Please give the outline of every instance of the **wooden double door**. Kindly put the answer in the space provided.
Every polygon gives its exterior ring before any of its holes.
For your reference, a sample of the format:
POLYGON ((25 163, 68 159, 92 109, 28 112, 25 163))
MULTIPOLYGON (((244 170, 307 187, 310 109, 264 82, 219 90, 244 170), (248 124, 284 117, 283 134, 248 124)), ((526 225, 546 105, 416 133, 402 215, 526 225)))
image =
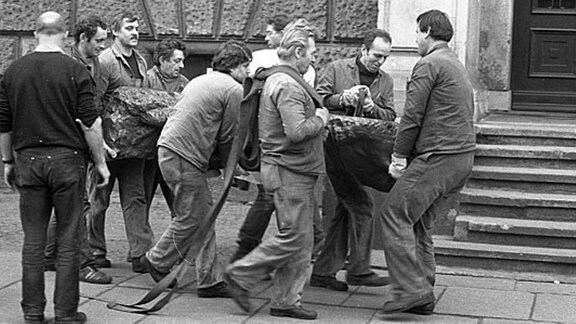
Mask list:
POLYGON ((576 0, 515 0, 512 45, 512 77, 511 81, 512 97, 512 110, 576 113, 576 0))

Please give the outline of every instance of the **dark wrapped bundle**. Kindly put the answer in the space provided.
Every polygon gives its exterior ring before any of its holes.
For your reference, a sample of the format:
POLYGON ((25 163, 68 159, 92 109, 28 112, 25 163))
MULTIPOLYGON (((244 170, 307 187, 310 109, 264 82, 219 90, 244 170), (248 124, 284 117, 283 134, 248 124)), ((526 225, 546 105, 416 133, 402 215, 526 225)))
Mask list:
POLYGON ((174 111, 175 98, 167 92, 147 88, 121 87, 114 91, 106 109, 109 114, 104 120, 105 136, 106 143, 118 153, 116 159, 131 158, 154 158, 156 150, 156 143, 163 127, 169 117, 174 111))
POLYGON ((324 143, 328 173, 333 169, 342 169, 351 173, 363 184, 380 191, 389 192, 395 181, 388 173, 398 125, 392 121, 335 115, 331 115, 328 127, 328 136, 324 143))

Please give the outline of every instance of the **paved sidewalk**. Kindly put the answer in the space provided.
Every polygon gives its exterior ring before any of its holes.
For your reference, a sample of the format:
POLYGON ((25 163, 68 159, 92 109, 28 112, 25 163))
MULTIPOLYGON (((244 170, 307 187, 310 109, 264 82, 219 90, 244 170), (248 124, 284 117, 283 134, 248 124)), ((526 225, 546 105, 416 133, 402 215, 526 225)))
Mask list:
MULTIPOLYGON (((576 284, 533 281, 528 279, 507 278, 505 273, 494 277, 455 274, 438 274, 435 294, 438 302, 433 316, 402 314, 384 316, 377 313, 387 296, 387 290, 383 288, 354 287, 348 292, 337 292, 306 286, 303 299, 306 307, 318 311, 319 318, 315 323, 474 323, 482 324, 529 323, 576 323, 576 284)), ((132 273, 127 262, 104 270, 114 277, 113 284, 107 285, 81 284, 81 310, 88 315, 88 323, 293 323, 301 321, 269 316, 270 282, 263 286, 253 299, 253 303, 258 306, 258 311, 250 316, 243 314, 231 299, 199 299, 195 292, 194 273, 189 271, 181 278, 184 286, 167 306, 155 315, 137 315, 108 310, 105 302, 97 300, 133 302, 141 298, 153 284, 148 275, 132 273)), ((0 252, 0 323, 23 323, 20 306, 21 286, 20 253, 0 252)), ((52 295, 55 272, 46 272, 47 314, 48 323, 53 322, 52 295)), ((440 270, 445 273, 450 273, 449 269, 440 270)))

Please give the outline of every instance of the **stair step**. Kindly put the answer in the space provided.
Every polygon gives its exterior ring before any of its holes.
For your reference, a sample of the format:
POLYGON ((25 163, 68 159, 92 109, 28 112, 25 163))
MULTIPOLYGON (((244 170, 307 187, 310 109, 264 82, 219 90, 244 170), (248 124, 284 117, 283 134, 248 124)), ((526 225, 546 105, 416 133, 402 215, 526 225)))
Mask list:
POLYGON ((566 275, 572 275, 576 274, 576 250, 572 249, 544 248, 538 247, 516 246, 512 246, 493 244, 477 243, 454 241, 449 237, 441 236, 443 237, 434 236, 435 252, 437 263, 442 265, 495 270, 531 272, 548 272, 566 275))
POLYGON ((479 179, 487 179, 504 180, 517 181, 538 182, 565 183, 576 184, 576 170, 566 169, 527 168, 517 167, 485 166, 478 165, 473 166, 473 172, 472 177, 479 179))
POLYGON ((508 167, 523 167, 540 168, 563 169, 576 169, 576 147, 558 146, 537 146, 515 145, 498 145, 478 144, 475 154, 475 165, 503 166, 508 167))
POLYGON ((562 169, 531 168, 496 166, 474 165, 473 172, 467 186, 471 188, 483 188, 510 189, 529 192, 540 192, 557 193, 576 194, 576 170, 562 169))
POLYGON ((568 124, 556 123, 552 124, 532 123, 510 122, 487 122, 481 121, 475 125, 476 132, 477 134, 488 135, 526 137, 538 137, 557 138, 572 139, 576 138, 576 128, 574 124, 568 124))
POLYGON ((476 124, 477 142, 483 144, 512 144, 535 145, 562 146, 576 146, 576 142, 572 139, 576 138, 576 129, 574 125, 564 124, 521 123, 514 123, 510 122, 504 123, 500 122, 496 123, 486 122, 481 122, 476 124))
POLYGON ((531 158, 559 160, 576 160, 576 147, 552 146, 536 146, 514 145, 497 145, 477 144, 476 156, 510 157, 521 159, 522 158, 531 158))
POLYGON ((454 234, 454 240, 459 241, 511 245, 521 245, 535 247, 547 247, 576 249, 576 223, 572 222, 562 222, 506 218, 479 216, 460 215, 456 218, 454 234))
POLYGON ((465 187, 460 194, 461 210, 461 214, 476 215, 490 215, 496 217, 549 220, 550 221, 574 221, 574 215, 576 212, 576 196, 572 195, 564 194, 525 192, 511 190, 493 189, 485 189, 465 187))

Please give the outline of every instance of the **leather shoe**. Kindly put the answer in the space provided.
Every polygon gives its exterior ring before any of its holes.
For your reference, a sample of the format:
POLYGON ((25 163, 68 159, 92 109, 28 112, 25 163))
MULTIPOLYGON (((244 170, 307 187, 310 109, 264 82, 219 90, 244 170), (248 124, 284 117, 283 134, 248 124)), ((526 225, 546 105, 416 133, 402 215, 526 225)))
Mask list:
POLYGON ((24 318, 25 324, 42 324, 44 321, 44 315, 24 315, 24 318))
POLYGON ((414 309, 419 310, 422 306, 430 304, 435 302, 434 294, 432 292, 423 294, 402 296, 398 298, 385 302, 382 309, 381 309, 380 313, 385 314, 389 314, 403 312, 410 310, 414 311, 414 309))
POLYGON ((435 302, 431 302, 426 304, 410 308, 404 312, 409 313, 420 315, 432 315, 435 307, 435 302))
POLYGON ((229 298, 231 297, 228 291, 227 285, 225 282, 221 282, 217 284, 209 287, 203 288, 198 288, 197 291, 198 297, 203 298, 229 298))
POLYGON ((283 317, 289 317, 299 319, 308 320, 312 320, 317 319, 318 315, 316 311, 304 309, 301 305, 297 305, 299 306, 294 306, 290 308, 270 308, 270 316, 283 317))
POLYGON ((334 275, 330 276, 324 276, 313 274, 312 273, 310 281, 310 285, 314 287, 319 287, 326 288, 331 290, 340 291, 347 291, 349 286, 345 283, 336 279, 334 275))
POLYGON ((101 255, 100 256, 96 256, 94 259, 93 265, 97 268, 111 268, 111 263, 105 256, 101 255))
POLYGON ((72 316, 62 317, 56 316, 55 320, 55 324, 82 324, 86 322, 87 318, 86 314, 82 312, 77 312, 76 314, 72 316))
POLYGON ((92 266, 87 266, 80 269, 79 276, 79 280, 83 282, 91 283, 96 284, 109 284, 112 282, 112 278, 96 268, 92 266))
POLYGON ((375 287, 385 286, 390 284, 390 278, 388 277, 378 276, 376 273, 372 272, 365 275, 355 275, 347 274, 346 279, 348 285, 358 286, 375 287))
POLYGON ((136 273, 147 273, 146 269, 143 266, 141 262, 141 260, 142 256, 140 257, 132 258, 130 261, 130 262, 132 266, 132 271, 136 273))
POLYGON ((228 291, 229 294, 240 308, 247 313, 251 313, 253 309, 252 305, 249 298, 249 294, 247 290, 243 288, 232 278, 228 272, 225 272, 223 276, 225 281, 227 285, 228 291))
MULTIPOLYGON (((150 262, 147 258, 145 254, 140 257, 139 263, 142 268, 144 274, 145 273, 149 273, 152 278, 155 282, 159 282, 170 273, 168 272, 162 272, 156 269, 150 262)), ((168 286, 168 288, 174 288, 177 282, 175 278, 168 286)))

